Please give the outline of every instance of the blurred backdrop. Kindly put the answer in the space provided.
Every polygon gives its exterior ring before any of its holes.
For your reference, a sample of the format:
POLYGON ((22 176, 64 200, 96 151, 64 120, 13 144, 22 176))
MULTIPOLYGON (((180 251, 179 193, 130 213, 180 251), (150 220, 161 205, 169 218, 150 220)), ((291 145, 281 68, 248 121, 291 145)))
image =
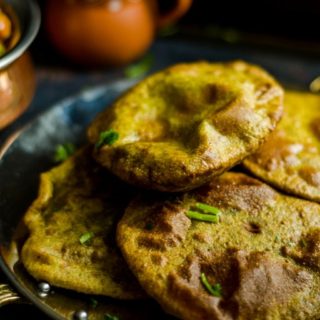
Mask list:
MULTIPOLYGON (((190 0, 192 7, 177 21, 157 30, 155 36, 166 37, 179 37, 197 39, 202 39, 232 43, 259 45, 272 48, 279 48, 292 51, 309 53, 320 57, 320 1, 316 0, 269 0, 252 1, 244 0, 240 1, 190 0)), ((124 59, 122 64, 133 61, 143 54, 135 54, 132 43, 140 43, 141 51, 146 51, 148 47, 148 37, 154 37, 146 34, 147 25, 143 25, 141 16, 134 25, 141 25, 141 29, 137 29, 135 38, 126 31, 109 24, 110 28, 117 36, 118 41, 124 40, 127 45, 125 50, 119 49, 121 53, 127 50, 132 51, 132 59, 124 59)), ((52 48, 52 41, 48 41, 48 32, 44 31, 48 20, 45 14, 42 29, 35 43, 33 53, 38 62, 54 63, 62 50, 56 50, 57 44, 52 48)), ((85 5, 106 2, 112 3, 114 8, 124 6, 128 3, 134 3, 145 2, 141 0, 67 0, 67 2, 77 2, 85 5)), ((180 0, 158 0, 159 11, 162 15, 170 12, 180 0)), ((43 12, 48 2, 57 3, 64 0, 38 0, 43 12)), ((58 29, 61 19, 55 23, 58 29)), ((68 43, 68 40, 60 40, 64 43, 68 43)), ((144 0, 151 3, 155 0, 144 0)), ((101 30, 106 27, 100 25, 101 30)), ((86 41, 85 36, 82 42, 86 41)))
MULTIPOLYGON (((214 25, 226 28, 234 28, 238 30, 253 33, 264 35, 271 35, 285 37, 295 40, 320 41, 320 1, 316 0, 270 0, 248 1, 249 0, 235 1, 231 0, 227 1, 201 0, 195 0, 190 10, 180 23, 188 25, 196 25, 203 26, 214 25)), ((170 0, 163 0, 163 3, 170 3, 170 0)))

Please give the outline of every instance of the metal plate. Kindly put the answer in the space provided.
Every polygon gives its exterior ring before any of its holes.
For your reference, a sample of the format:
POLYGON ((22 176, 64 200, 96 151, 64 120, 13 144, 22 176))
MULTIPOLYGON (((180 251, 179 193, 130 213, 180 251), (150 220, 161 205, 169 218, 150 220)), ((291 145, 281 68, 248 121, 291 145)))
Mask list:
MULTIPOLYGON (((77 294, 64 290, 55 289, 55 293, 45 298, 41 298, 37 295, 36 284, 24 271, 18 260, 17 251, 19 247, 19 240, 17 246, 10 246, 20 220, 25 211, 37 194, 39 174, 53 166, 52 158, 56 147, 59 143, 72 142, 79 146, 85 143, 85 129, 96 114, 108 105, 125 90, 134 84, 133 80, 120 80, 109 84, 92 88, 82 92, 55 105, 15 135, 2 151, 0 162, 0 235, 1 251, 0 266, 19 292, 30 300, 38 307, 54 319, 71 319, 75 310, 84 309, 88 310, 90 314, 90 320, 103 319, 106 312, 118 315, 122 319, 162 319, 167 318, 156 303, 148 301, 125 303, 106 298, 97 298, 100 302, 98 308, 94 309, 90 307, 89 296, 77 294)), ((307 89, 308 84, 316 75, 320 74, 319 63, 314 60, 304 59, 284 53, 278 54, 245 48, 229 46, 215 46, 185 42, 169 42, 157 43, 153 48, 156 58, 156 64, 154 69, 159 69, 173 63, 181 61, 188 61, 204 59, 211 60, 226 60, 239 58, 260 64, 272 73, 289 88, 307 89)))
POLYGON ((106 313, 117 315, 122 319, 160 319, 167 318, 156 303, 151 301, 144 301, 124 302, 102 297, 94 297, 99 303, 97 308, 91 308, 90 303, 90 296, 54 288, 54 293, 42 298, 38 295, 37 284, 26 272, 20 262, 18 253, 25 234, 19 222, 26 209, 36 196, 37 191, 39 174, 53 166, 53 156, 56 146, 61 143, 70 142, 79 146, 85 143, 84 129, 97 113, 110 103, 123 91, 132 85, 133 81, 121 81, 108 86, 104 86, 85 91, 77 96, 63 101, 37 119, 26 128, 17 134, 13 143, 9 145, 0 163, 0 205, 1 209, 0 230, 1 252, 2 258, 0 262, 1 267, 20 292, 46 313, 55 319, 72 319, 75 311, 80 310, 87 310, 90 314, 90 319, 103 319, 106 313))

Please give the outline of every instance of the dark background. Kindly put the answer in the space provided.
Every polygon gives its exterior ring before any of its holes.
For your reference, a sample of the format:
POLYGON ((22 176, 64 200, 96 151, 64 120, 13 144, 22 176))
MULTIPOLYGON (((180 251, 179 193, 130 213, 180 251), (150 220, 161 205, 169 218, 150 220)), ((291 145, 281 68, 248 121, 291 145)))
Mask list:
MULTIPOLYGON (((275 49, 288 50, 293 52, 302 52, 320 57, 320 0, 262 0, 256 1, 240 0, 194 0, 191 8, 187 14, 179 21, 177 31, 174 36, 203 40, 237 43, 264 47, 268 49, 275 49)), ((32 51, 35 61, 40 64, 69 66, 78 68, 67 60, 62 58, 49 42, 42 23, 40 32, 32 47, 32 51)), ((160 11, 164 12, 175 5, 176 0, 158 0, 160 11)), ((41 8, 45 7, 45 0, 37 0, 41 8)))
MULTIPOLYGON (((249 0, 234 1, 222 0, 224 1, 208 0, 194 0, 192 7, 188 14, 182 19, 181 23, 188 25, 206 26, 210 24, 226 28, 234 28, 241 31, 263 35, 271 35, 283 37, 287 37, 293 40, 305 40, 320 41, 320 1, 316 0, 270 0, 248 1, 249 0)), ((161 1, 169 6, 172 1, 168 0, 161 1)))

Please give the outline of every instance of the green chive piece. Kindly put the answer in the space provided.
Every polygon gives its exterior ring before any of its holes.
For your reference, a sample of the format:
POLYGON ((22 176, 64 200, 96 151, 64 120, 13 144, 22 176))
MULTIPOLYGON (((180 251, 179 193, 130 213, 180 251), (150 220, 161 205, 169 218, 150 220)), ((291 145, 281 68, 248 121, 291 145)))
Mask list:
POLYGON ((196 203, 195 207, 203 212, 207 214, 220 215, 221 213, 221 212, 218 208, 202 203, 196 203))
POLYGON ((87 232, 83 233, 80 237, 79 240, 82 245, 86 245, 89 244, 94 236, 94 233, 92 232, 87 232))
POLYGON ((160 29, 158 34, 159 34, 160 37, 168 37, 176 34, 180 31, 179 27, 175 24, 171 24, 171 25, 166 26, 160 29))
POLYGON ((216 297, 222 297, 222 289, 221 284, 218 283, 214 285, 210 285, 206 276, 204 273, 201 273, 201 277, 200 278, 203 285, 210 294, 216 297))
POLYGON ((120 318, 116 316, 110 314, 105 314, 104 319, 105 320, 120 320, 120 318))
POLYGON ((147 223, 145 227, 145 229, 149 231, 153 230, 154 227, 153 224, 149 223, 147 223))
POLYGON ((119 138, 119 133, 112 129, 106 131, 104 131, 100 133, 99 139, 95 146, 98 149, 104 145, 111 145, 115 143, 119 138))
POLYGON ((129 78, 137 78, 147 73, 151 68, 154 62, 154 56, 151 54, 147 54, 143 59, 138 62, 127 67, 124 71, 126 77, 129 78))
POLYGON ((73 155, 76 149, 74 145, 70 143, 64 143, 66 144, 62 144, 58 145, 55 151, 54 157, 54 161, 57 162, 62 162, 64 161, 72 155, 73 155))
POLYGON ((95 309, 98 305, 98 301, 96 299, 92 298, 90 298, 90 306, 95 309))
POLYGON ((2 42, 0 40, 0 57, 3 56, 6 52, 6 48, 2 42))
POLYGON ((194 211, 188 210, 190 211, 187 211, 186 215, 191 219, 208 222, 216 223, 219 221, 219 217, 216 215, 208 214, 204 214, 194 211))
POLYGON ((308 245, 306 240, 304 239, 303 238, 300 242, 300 246, 303 248, 306 248, 308 245))

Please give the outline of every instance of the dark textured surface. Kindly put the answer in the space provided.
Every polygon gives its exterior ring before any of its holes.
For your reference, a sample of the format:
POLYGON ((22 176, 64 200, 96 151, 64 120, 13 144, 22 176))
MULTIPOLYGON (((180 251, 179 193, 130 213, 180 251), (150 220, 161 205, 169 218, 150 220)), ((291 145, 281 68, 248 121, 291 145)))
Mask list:
MULTIPOLYGON (((12 146, 0 163, 0 239, 1 243, 7 242, 21 216, 35 196, 38 183, 39 172, 46 170, 53 165, 52 156, 57 143, 73 141, 80 145, 84 138, 84 128, 97 112, 114 99, 130 83, 126 82, 114 83, 121 78, 121 71, 109 71, 105 70, 89 72, 55 68, 42 67, 38 71, 38 90, 33 102, 29 109, 21 118, 8 128, 0 133, 0 145, 15 131, 31 121, 39 114, 43 114, 12 146), (45 115, 45 110, 58 101, 83 89, 98 85, 103 85, 102 91, 95 97, 90 94, 83 94, 59 104, 45 115)), ((310 81, 320 74, 320 60, 308 58, 297 55, 280 52, 276 53, 265 50, 257 50, 252 48, 229 45, 218 45, 211 43, 205 43, 171 40, 161 40, 153 46, 152 51, 155 55, 155 64, 153 70, 162 68, 173 63, 205 59, 211 61, 238 59, 244 59, 250 62, 260 64, 287 86, 291 88, 307 89, 310 81)), ((0 311, 0 319, 4 318, 0 311)))

